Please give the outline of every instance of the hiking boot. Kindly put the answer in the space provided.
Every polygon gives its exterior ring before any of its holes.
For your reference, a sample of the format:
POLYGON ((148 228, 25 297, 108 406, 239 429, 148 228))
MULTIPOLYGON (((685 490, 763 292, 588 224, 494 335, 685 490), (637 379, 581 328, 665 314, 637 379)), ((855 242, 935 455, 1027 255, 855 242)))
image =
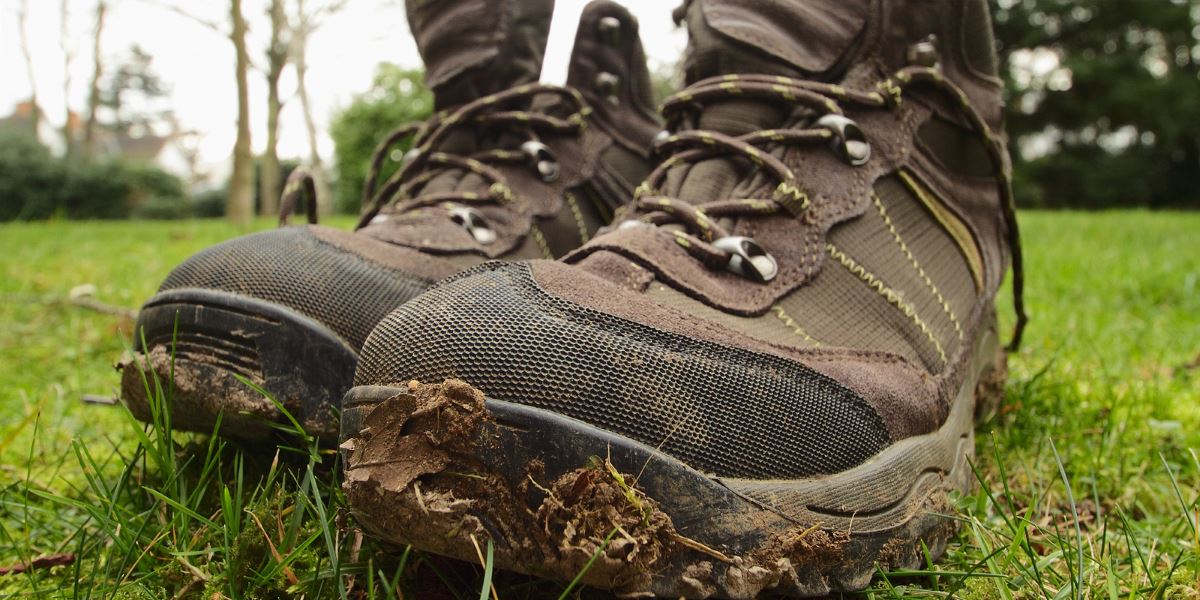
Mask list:
POLYGON ((364 529, 385 540, 476 561, 476 544, 492 538, 496 565, 544 577, 583 583, 631 595, 752 598, 765 590, 799 597, 862 589, 878 569, 914 567, 940 555, 953 532, 954 494, 970 490, 974 414, 1002 389, 1004 362, 997 334, 994 298, 1011 260, 1020 292, 1019 252, 1002 121, 1001 91, 986 0, 964 2, 836 0, 765 2, 693 0, 675 14, 688 25, 687 87, 663 104, 670 132, 656 144, 664 160, 641 186, 619 223, 558 262, 488 263, 452 278, 387 316, 369 336, 342 414, 347 498, 364 529))
POLYGON ((630 196, 634 185, 648 173, 652 137, 661 129, 652 110, 649 79, 635 21, 619 4, 594 2, 583 13, 565 87, 536 84, 553 9, 553 0, 513 0, 499 4, 481 0, 411 1, 407 14, 427 69, 425 79, 435 95, 435 113, 427 122, 398 128, 376 151, 365 192, 363 217, 353 233, 320 226, 287 227, 243 237, 206 249, 178 266, 140 311, 136 357, 123 364, 122 397, 137 418, 162 423, 149 391, 161 384, 172 405, 172 427, 210 432, 221 414, 220 433, 243 438, 263 438, 288 417, 262 391, 267 392, 311 434, 337 440, 337 409, 352 380, 360 346, 379 319, 442 278, 490 259, 554 258, 586 242, 630 196), (392 149, 410 137, 413 145, 385 182, 380 175, 401 151, 392 149))

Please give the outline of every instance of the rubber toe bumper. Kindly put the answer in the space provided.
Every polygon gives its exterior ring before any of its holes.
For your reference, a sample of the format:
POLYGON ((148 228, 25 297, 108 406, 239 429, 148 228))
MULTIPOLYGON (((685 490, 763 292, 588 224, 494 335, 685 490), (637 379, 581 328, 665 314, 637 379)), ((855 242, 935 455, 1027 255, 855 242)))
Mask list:
POLYGON ((211 432, 221 414, 220 434, 246 439, 271 438, 274 424, 288 421, 274 403, 242 380, 249 381, 274 397, 310 434, 332 442, 337 436, 340 398, 352 383, 357 353, 324 325, 287 307, 228 292, 185 288, 159 293, 144 306, 138 318, 135 356, 119 365, 122 372, 122 399, 138 419, 154 423, 152 399, 162 397, 170 400, 172 427, 188 431, 211 432))
POLYGON ((345 490, 353 513, 368 532, 384 540, 466 560, 476 560, 476 544, 492 538, 500 567, 568 582, 596 555, 582 582, 619 593, 681 597, 753 598, 765 590, 804 598, 864 588, 877 569, 914 568, 941 554, 955 529, 951 492, 969 491, 973 481, 967 459, 973 451, 974 381, 963 387, 942 429, 898 442, 858 467, 833 475, 791 480, 753 480, 720 478, 700 472, 646 444, 540 408, 484 398, 483 393, 457 380, 435 385, 358 386, 344 400, 342 451, 346 466, 345 490))

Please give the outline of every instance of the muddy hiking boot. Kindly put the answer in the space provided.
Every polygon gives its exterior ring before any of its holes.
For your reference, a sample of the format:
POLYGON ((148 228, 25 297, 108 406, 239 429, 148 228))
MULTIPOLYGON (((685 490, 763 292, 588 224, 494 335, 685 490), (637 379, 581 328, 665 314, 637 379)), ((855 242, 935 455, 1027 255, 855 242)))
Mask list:
POLYGON ((596 554, 582 582, 626 594, 748 598, 765 591, 803 597, 864 588, 878 569, 912 568, 940 555, 955 529, 953 498, 972 487, 973 420, 1002 390, 1004 363, 993 300, 1011 261, 1020 312, 1020 257, 1002 126, 1001 88, 986 2, 827 0, 800 2, 692 0, 675 14, 690 30, 685 88, 663 104, 669 130, 655 145, 662 158, 615 225, 558 262, 488 263, 444 282, 386 317, 369 336, 343 408, 345 491, 361 525, 381 539, 474 561, 485 538, 493 540, 499 566, 562 581, 572 580, 596 554))
POLYGON ((123 365, 122 396, 136 417, 149 422, 157 420, 146 389, 154 389, 153 372, 171 400, 174 428, 209 432, 222 413, 220 433, 243 438, 264 438, 286 417, 255 386, 269 392, 312 434, 336 442, 339 401, 351 385, 359 348, 372 328, 386 314, 442 278, 490 259, 555 258, 585 243, 631 195, 634 185, 648 173, 652 137, 661 130, 650 96, 650 82, 634 18, 612 2, 593 2, 583 14, 565 88, 537 84, 554 1, 550 0, 412 2, 407 12, 435 99, 436 113, 425 123, 405 126, 388 135, 376 152, 364 196, 364 213, 354 233, 320 226, 286 227, 229 241, 200 252, 177 267, 140 311, 136 357, 123 365), (386 179, 380 174, 402 153, 403 160, 386 179), (406 153, 392 149, 410 138, 413 148, 406 153))

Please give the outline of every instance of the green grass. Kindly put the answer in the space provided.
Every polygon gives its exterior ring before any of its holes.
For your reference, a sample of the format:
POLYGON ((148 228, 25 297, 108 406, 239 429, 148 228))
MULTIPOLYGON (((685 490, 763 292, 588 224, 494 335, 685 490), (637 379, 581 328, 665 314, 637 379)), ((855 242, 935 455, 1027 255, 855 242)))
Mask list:
MULTIPOLYGON (((57 223, 0 227, 0 568, 63 552, 79 555, 71 565, 0 577, 0 596, 98 598, 219 597, 258 598, 391 597, 485 597, 493 584, 500 598, 558 597, 565 588, 412 552, 385 553, 357 535, 342 506, 331 456, 306 442, 263 456, 218 439, 140 428, 121 408, 82 404, 82 394, 112 395, 118 378, 112 367, 129 344, 130 320, 86 310, 64 301, 73 286, 94 283, 98 301, 133 309, 152 292, 174 264, 207 245, 243 232, 218 221, 190 223, 57 223)), ((868 594, 876 597, 1061 598, 1200 597, 1200 214, 1116 212, 1108 213, 1023 213, 1031 322, 1022 351, 1010 358, 1011 373, 1002 414, 978 428, 976 465, 981 491, 959 502, 960 533, 940 563, 922 571, 880 574, 868 594)), ((1006 318, 1010 300, 1000 300, 1006 318)))

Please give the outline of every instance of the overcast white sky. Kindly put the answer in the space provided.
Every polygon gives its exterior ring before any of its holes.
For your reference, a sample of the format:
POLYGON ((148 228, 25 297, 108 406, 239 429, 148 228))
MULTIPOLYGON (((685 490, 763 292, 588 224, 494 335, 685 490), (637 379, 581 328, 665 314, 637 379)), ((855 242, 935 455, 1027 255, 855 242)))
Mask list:
MULTIPOLYGON (((174 111, 184 127, 202 132, 201 161, 208 164, 228 158, 235 136, 236 104, 232 44, 224 36, 160 6, 169 1, 206 20, 226 26, 229 2, 214 0, 112 0, 104 36, 102 54, 117 58, 136 43, 154 57, 153 68, 170 87, 174 111)), ((387 61, 415 67, 421 64, 405 20, 401 0, 353 0, 340 12, 328 18, 310 42, 308 82, 319 129, 325 130, 332 112, 369 87, 376 63, 387 61)), ((29 24, 40 104, 51 122, 61 123, 64 112, 64 73, 60 34, 59 1, 29 0, 29 24)), ((0 117, 10 114, 12 105, 29 97, 30 88, 19 44, 17 11, 21 0, 0 0, 0 117)), ((674 63, 685 45, 686 35, 675 27, 669 15, 679 0, 622 0, 639 19, 642 37, 653 67, 674 63)), ((65 98, 73 110, 83 112, 91 69, 91 34, 96 0, 68 0, 71 13, 67 29, 76 54, 70 73, 72 81, 65 98)), ((280 150, 283 157, 307 156, 307 142, 298 101, 293 98, 296 77, 289 67, 280 83, 287 102, 281 115, 280 150)), ((565 79, 565 64, 573 32, 562 24, 578 14, 586 0, 559 0, 546 73, 548 79, 565 79)), ((267 0, 243 0, 243 10, 250 23, 249 46, 253 61, 261 65, 269 31, 266 15, 267 0)), ((261 72, 250 72, 252 139, 257 152, 265 139, 266 86, 261 72)), ((332 155, 332 141, 322 134, 319 148, 325 157, 332 155)), ((308 0, 309 7, 321 0, 308 0)))

